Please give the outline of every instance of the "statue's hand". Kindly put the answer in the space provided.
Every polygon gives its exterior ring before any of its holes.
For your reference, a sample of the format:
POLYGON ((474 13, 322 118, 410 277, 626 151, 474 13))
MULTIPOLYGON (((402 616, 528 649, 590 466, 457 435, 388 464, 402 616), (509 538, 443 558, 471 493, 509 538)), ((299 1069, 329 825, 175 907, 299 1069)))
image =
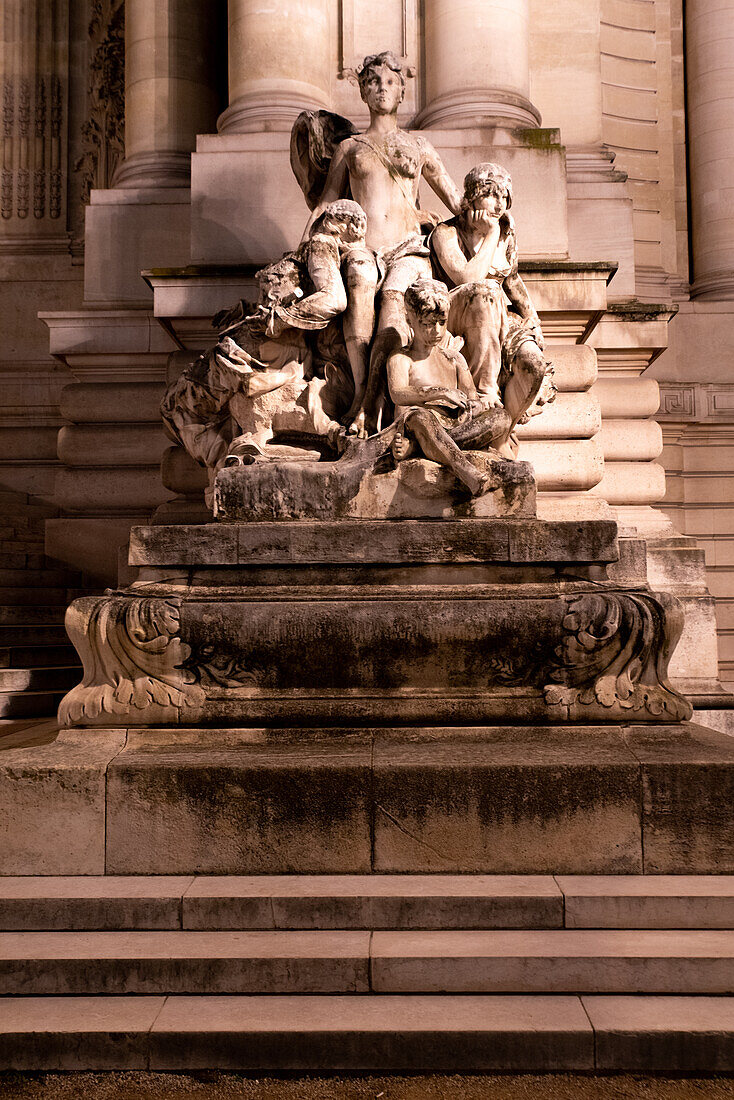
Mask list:
POLYGON ((369 433, 366 426, 364 410, 361 410, 353 419, 348 417, 345 426, 347 435, 355 436, 360 439, 366 439, 369 433))
POLYGON ((440 404, 450 408, 455 408, 461 410, 468 408, 469 404, 469 398, 464 392, 454 388, 447 388, 435 386, 423 387, 422 391, 426 396, 426 403, 440 404))

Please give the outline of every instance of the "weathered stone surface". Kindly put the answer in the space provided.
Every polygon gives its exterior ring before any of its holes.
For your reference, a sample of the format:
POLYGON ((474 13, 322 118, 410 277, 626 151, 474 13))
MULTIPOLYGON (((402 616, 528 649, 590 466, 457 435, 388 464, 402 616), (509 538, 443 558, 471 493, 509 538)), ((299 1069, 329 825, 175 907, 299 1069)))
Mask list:
POLYGON ((375 789, 374 869, 381 872, 466 872, 581 873, 608 869, 606 873, 632 873, 641 871, 638 766, 618 735, 608 729, 574 731, 548 727, 541 729, 511 729, 469 732, 454 739, 416 735, 398 740, 378 737, 374 755, 375 789))
POLYGON ((400 463, 396 469, 383 473, 366 472, 360 464, 348 462, 261 462, 219 470, 215 484, 215 516, 224 521, 251 521, 354 518, 371 519, 418 519, 483 518, 513 515, 535 516, 535 483, 530 463, 495 459, 482 452, 466 452, 472 464, 490 477, 490 490, 474 498, 447 469, 426 459, 410 459, 400 463))
POLYGON ((642 781, 645 872, 649 874, 687 874, 695 868, 698 873, 729 874, 734 873, 734 825, 732 821, 732 806, 734 802, 734 739, 722 733, 693 724, 663 727, 635 726, 626 732, 625 739, 630 751, 640 761, 642 781))
POLYGON ((228 738, 213 731, 204 736, 197 732, 189 744, 165 736, 134 740, 108 774, 107 871, 114 874, 158 874, 165 873, 248 874, 283 872, 361 872, 370 870, 370 743, 289 743, 266 746, 252 742, 247 733, 228 738))
POLYGON ((0 999, 0 1069, 23 1071, 56 1070, 62 1071, 99 1070, 144 1070, 148 1067, 149 1033, 166 1000, 164 996, 67 997, 6 997, 0 999))
POLYGON ((92 929, 101 930, 144 929, 178 929, 181 925, 182 896, 194 881, 193 877, 156 876, 150 877, 64 875, 60 876, 46 876, 0 877, 0 930, 22 931, 92 929))
POLYGON ((731 1073, 734 1068, 734 1000, 729 996, 650 996, 644 997, 622 996, 583 996, 582 1001, 595 1032, 597 1070, 604 1072, 635 1072, 671 1074, 680 1073, 731 1073))
POLYGON ((721 993, 730 991, 734 969, 734 932, 688 931, 529 930, 515 931, 455 931, 375 932, 372 937, 371 960, 372 987, 378 992, 415 993, 458 992, 474 993, 529 992, 549 993, 576 990, 603 993, 721 993))
POLYGON ((183 927, 192 929, 297 928, 343 928, 561 927, 563 919, 563 896, 551 876, 418 876, 375 875, 214 877, 196 878, 183 899, 183 927))
POLYGON ((103 932, 12 932, 0 933, 0 992, 4 995, 82 995, 88 993, 254 993, 266 988, 275 993, 360 993, 369 990, 369 955, 370 935, 369 931, 221 932, 173 931, 103 932))
POLYGON ((44 875, 105 874, 105 773, 110 762, 123 747, 126 737, 124 729, 101 730, 63 733, 49 744, 6 750, 0 753, 0 874, 44 875))
POLYGON ((734 876, 718 875, 646 875, 637 876, 557 876, 556 880, 563 894, 565 923, 567 928, 609 928, 734 929, 734 876))
POLYGON ((370 1072, 538 1072, 566 1069, 587 1070, 593 1068, 593 1032, 576 997, 379 996, 271 997, 169 998, 151 1033, 151 1068, 159 1070, 218 1068, 281 1073, 286 1070, 321 1073, 326 1065, 333 1071, 370 1072))
POLYGON ((355 520, 349 523, 325 520, 306 520, 298 522, 252 522, 237 524, 166 525, 149 527, 135 527, 131 530, 129 564, 139 566, 209 565, 214 566, 355 563, 466 562, 517 562, 541 564, 549 560, 575 563, 616 562, 619 552, 614 521, 543 521, 525 516, 522 520, 445 520, 440 523, 416 520, 390 524, 377 520, 355 520))

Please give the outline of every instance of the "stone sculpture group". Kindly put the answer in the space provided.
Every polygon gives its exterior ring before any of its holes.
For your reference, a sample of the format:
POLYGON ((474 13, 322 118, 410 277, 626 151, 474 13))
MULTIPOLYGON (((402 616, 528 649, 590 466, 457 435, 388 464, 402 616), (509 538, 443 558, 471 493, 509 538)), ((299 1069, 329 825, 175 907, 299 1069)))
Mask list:
POLYGON ((214 318, 220 341, 192 364, 168 390, 161 409, 168 431, 209 473, 208 503, 215 506, 214 480, 221 467, 268 461, 349 460, 371 470, 389 470, 410 457, 430 459, 452 473, 454 494, 479 496, 497 484, 487 473, 487 458, 514 460, 518 451, 513 429, 555 397, 551 366, 545 359, 540 322, 518 270, 510 174, 494 163, 481 163, 467 174, 461 194, 424 136, 399 129, 397 115, 406 80, 398 60, 389 52, 367 57, 355 77, 370 112, 370 127, 360 135, 347 120, 325 111, 301 113, 292 131, 291 163, 312 212, 300 247, 257 273, 258 301, 254 307, 244 302, 214 318), (445 222, 419 209, 418 187, 423 178, 455 216, 445 222), (366 437, 377 437, 375 446, 361 447, 366 437))

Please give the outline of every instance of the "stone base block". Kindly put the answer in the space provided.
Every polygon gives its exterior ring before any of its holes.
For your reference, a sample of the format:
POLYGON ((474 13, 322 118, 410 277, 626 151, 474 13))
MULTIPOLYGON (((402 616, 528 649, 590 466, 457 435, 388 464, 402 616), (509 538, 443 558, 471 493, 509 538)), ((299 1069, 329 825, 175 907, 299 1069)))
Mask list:
POLYGON ((669 727, 558 727, 420 730, 324 731, 207 730, 130 732, 127 746, 109 765, 107 777, 107 872, 115 874, 401 873, 626 874, 732 874, 734 867, 734 740, 693 724, 669 727))
POLYGON ((479 472, 489 476, 489 490, 480 496, 471 497, 468 490, 446 468, 425 459, 407 459, 394 469, 379 473, 369 472, 355 462, 257 462, 250 465, 224 468, 217 476, 215 486, 215 515, 223 521, 240 521, 356 518, 369 519, 447 519, 467 517, 535 516, 536 492, 532 466, 527 462, 517 462, 492 458, 485 452, 466 452, 466 456, 479 472))

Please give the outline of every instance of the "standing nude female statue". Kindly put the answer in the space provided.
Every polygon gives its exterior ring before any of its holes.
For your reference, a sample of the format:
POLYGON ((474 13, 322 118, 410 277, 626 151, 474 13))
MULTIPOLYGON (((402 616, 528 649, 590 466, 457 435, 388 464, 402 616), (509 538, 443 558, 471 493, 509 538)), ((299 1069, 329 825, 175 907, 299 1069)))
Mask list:
POLYGON ((355 383, 355 399, 346 419, 349 429, 363 436, 378 429, 378 392, 389 352, 407 343, 410 336, 405 316, 404 295, 408 286, 421 276, 430 277, 430 256, 424 241, 425 224, 418 206, 418 189, 422 177, 453 213, 460 212, 461 195, 431 144, 423 136, 399 129, 396 114, 404 96, 405 80, 399 61, 390 51, 367 57, 357 75, 360 92, 370 111, 370 125, 364 133, 345 137, 335 147, 321 197, 314 210, 306 231, 328 203, 348 194, 362 207, 367 217, 366 251, 352 254, 344 267, 349 303, 344 318, 345 340, 355 383), (375 293, 380 285, 381 301, 375 339, 375 293))

